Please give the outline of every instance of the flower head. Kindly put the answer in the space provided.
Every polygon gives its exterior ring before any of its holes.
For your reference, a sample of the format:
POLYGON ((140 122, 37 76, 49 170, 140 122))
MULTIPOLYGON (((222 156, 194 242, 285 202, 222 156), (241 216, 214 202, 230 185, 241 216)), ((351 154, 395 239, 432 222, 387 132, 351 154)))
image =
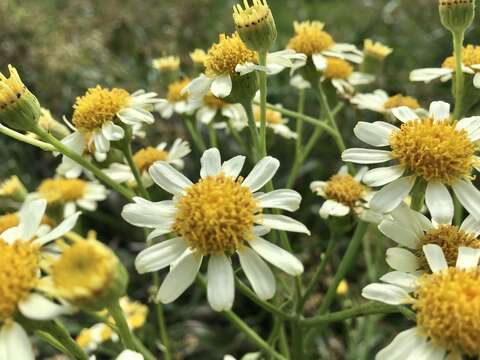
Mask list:
POLYGON ((13 199, 19 201, 23 201, 28 193, 27 189, 25 187, 19 178, 15 175, 14 175, 0 183, 0 197, 4 197, 13 199))
POLYGON ((199 65, 203 67, 205 62, 207 58, 207 53, 202 49, 198 49, 198 48, 188 54, 190 57, 192 61, 195 65, 199 65))
POLYGON ((309 56, 320 53, 333 47, 335 43, 332 36, 324 30, 325 23, 317 21, 309 21, 299 22, 295 21, 293 25, 295 34, 289 41, 287 47, 292 49, 299 53, 303 53, 309 56))
POLYGON ((383 60, 393 52, 393 49, 390 48, 386 46, 380 42, 375 42, 370 39, 366 39, 365 38, 363 51, 366 56, 369 56, 379 60, 383 60))
POLYGON ((445 28, 449 30, 453 33, 459 33, 463 34, 467 28, 471 25, 475 16, 475 0, 438 0, 439 10, 441 21, 445 28))
POLYGON ((180 65, 180 58, 176 56, 163 56, 165 57, 160 57, 153 60, 152 65, 154 68, 162 72, 169 71, 176 71, 179 69, 180 65))
POLYGON ((160 99, 160 101, 156 104, 155 109, 165 118, 170 118, 173 114, 175 112, 179 114, 183 114, 189 111, 188 95, 183 91, 190 83, 192 80, 186 77, 175 81, 169 84, 167 91, 166 99, 160 99))
POLYGON ((54 119, 51 113, 48 109, 41 108, 41 115, 38 120, 38 125, 46 131, 58 138, 61 139, 70 134, 69 129, 64 125, 54 119))

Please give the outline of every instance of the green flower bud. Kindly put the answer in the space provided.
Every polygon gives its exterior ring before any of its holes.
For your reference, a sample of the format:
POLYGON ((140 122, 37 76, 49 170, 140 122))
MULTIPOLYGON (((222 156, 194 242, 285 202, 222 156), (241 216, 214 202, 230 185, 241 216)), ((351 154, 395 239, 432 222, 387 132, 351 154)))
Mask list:
POLYGON ((258 89, 258 83, 256 74, 253 72, 242 76, 236 75, 231 76, 232 82, 232 90, 229 96, 223 99, 225 101, 232 104, 237 103, 243 103, 247 100, 251 101, 254 97, 258 89))
POLYGON ((439 10, 441 21, 444 27, 453 33, 464 33, 467 28, 472 24, 475 14, 475 0, 439 0, 439 10))

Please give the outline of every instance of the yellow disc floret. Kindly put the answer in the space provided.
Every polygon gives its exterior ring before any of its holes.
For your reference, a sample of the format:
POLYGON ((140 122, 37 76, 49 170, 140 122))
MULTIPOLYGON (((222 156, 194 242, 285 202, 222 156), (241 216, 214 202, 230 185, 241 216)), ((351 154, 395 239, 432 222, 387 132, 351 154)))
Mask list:
POLYGON ((182 90, 187 86, 190 84, 191 80, 188 78, 183 78, 183 79, 175 81, 168 86, 168 89, 166 98, 169 102, 173 103, 174 102, 185 101, 188 97, 188 93, 183 93, 182 95, 182 90))
POLYGON ((215 176, 208 176, 186 189, 186 194, 180 198, 177 204, 177 211, 173 227, 173 232, 184 239, 190 247, 206 255, 222 252, 233 252, 242 246, 243 242, 252 238, 252 233, 255 216, 259 214, 260 210, 254 197, 249 189, 241 185, 241 178, 237 179, 222 174, 215 176))
POLYGON ((19 223, 19 218, 17 214, 15 213, 8 213, 1 216, 0 217, 0 234, 1 234, 6 230, 13 227, 17 226, 19 223))
POLYGON ((155 59, 154 59, 152 64, 154 68, 160 71, 175 71, 179 69, 180 65, 180 58, 176 56, 164 56, 166 57, 162 57, 155 59))
POLYGON ((271 11, 266 1, 267 0, 252 0, 253 5, 249 5, 247 0, 244 0, 244 8, 239 4, 233 7, 233 17, 236 28, 239 30, 243 28, 247 28, 257 26, 272 17, 271 11))
POLYGON ((459 352, 474 357, 480 355, 480 320, 480 273, 478 269, 464 270, 450 267, 447 271, 426 275, 420 278, 418 287, 415 293, 416 301, 413 306, 417 313, 416 319, 420 334, 429 337, 433 344, 447 349, 453 352, 459 352))
POLYGON ((202 49, 198 49, 198 48, 191 52, 190 52, 189 56, 194 64, 201 65, 203 66, 207 57, 207 56, 206 52, 202 49))
POLYGON ((353 67, 346 61, 342 59, 336 58, 327 58, 327 66, 324 72, 324 77, 329 80, 336 79, 340 79, 347 80, 353 72, 353 67))
POLYGON ((405 167, 410 171, 428 181, 438 180, 446 184, 451 184, 460 178, 469 176, 475 161, 475 146, 469 139, 465 130, 456 130, 455 125, 445 121, 434 121, 428 117, 420 121, 410 121, 402 125, 399 131, 393 132, 390 138, 390 144, 392 148, 392 155, 405 167))
POLYGON ((420 105, 416 99, 412 97, 408 96, 404 96, 400 94, 398 94, 388 98, 386 102, 384 104, 384 108, 387 110, 403 106, 409 107, 411 109, 415 110, 420 108, 420 105))
POLYGON ((21 80, 20 75, 19 77, 17 70, 13 66, 9 65, 8 67, 10 74, 8 78, 0 72, 0 110, 4 109, 9 105, 13 104, 25 94, 28 90, 21 80))
POLYGON ((380 60, 383 60, 394 51, 390 48, 379 42, 374 42, 370 39, 366 39, 364 42, 364 46, 363 50, 365 55, 370 56, 376 58, 380 60))
POLYGON ((168 156, 168 152, 152 147, 147 147, 140 150, 134 154, 133 158, 134 162, 138 169, 142 172, 148 171, 151 165, 158 161, 165 161, 168 156))
MULTIPOLYGON (((462 61, 464 66, 469 66, 476 65, 480 64, 480 46, 468 45, 462 48, 462 61)), ((444 68, 455 69, 456 64, 454 56, 450 56, 443 61, 442 67, 444 68)), ((473 69, 477 71, 479 69, 473 69)))
POLYGON ((40 253, 38 247, 29 242, 17 241, 12 244, 8 244, 0 238, 0 323, 12 317, 15 313, 19 303, 26 298, 37 284, 37 275, 39 268, 39 263, 40 253))
POLYGON ((86 193, 87 184, 84 180, 78 179, 65 179, 60 178, 56 179, 45 179, 40 185, 37 190, 41 198, 45 199, 49 205, 54 205, 82 199, 86 193))
POLYGON ((351 207, 353 207, 357 201, 361 200, 362 196, 365 192, 365 187, 361 183, 354 179, 351 175, 345 174, 337 174, 332 176, 326 184, 325 190, 325 194, 328 199, 332 199, 345 205, 351 207))
POLYGON ((118 112, 129 104, 131 99, 130 94, 125 90, 116 88, 109 90, 97 85, 97 87, 88 89, 85 95, 77 98, 74 107, 73 119, 72 120, 73 124, 78 130, 88 134, 89 133, 95 130, 101 129, 104 124, 110 121, 114 121, 118 112))
POLYGON ((303 53, 309 56, 320 53, 333 47, 335 43, 331 35, 323 30, 324 24, 317 21, 306 21, 304 22, 294 22, 294 28, 295 34, 289 41, 287 47, 296 51, 296 52, 303 53))
MULTIPOLYGON (((282 115, 282 114, 276 111, 269 109, 267 109, 266 114, 266 123, 272 125, 274 125, 283 124, 284 122, 282 115)), ((253 110, 254 112, 254 118, 257 123, 261 122, 260 121, 260 116, 261 110, 260 112, 260 107, 256 106, 255 106, 253 110)))
POLYGON ((241 39, 237 32, 230 36, 226 36, 225 34, 221 34, 219 38, 219 42, 215 44, 208 50, 207 57, 205 61, 206 75, 212 77, 227 74, 234 75, 236 74, 235 69, 238 64, 243 64, 249 62, 254 63, 258 63, 258 57, 257 53, 247 48, 241 39))

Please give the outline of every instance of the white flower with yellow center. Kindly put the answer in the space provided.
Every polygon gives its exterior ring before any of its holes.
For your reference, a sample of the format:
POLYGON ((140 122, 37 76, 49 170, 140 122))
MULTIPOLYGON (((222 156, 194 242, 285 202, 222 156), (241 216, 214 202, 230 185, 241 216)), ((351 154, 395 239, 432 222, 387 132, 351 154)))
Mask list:
MULTIPOLYGON (((410 81, 429 83, 434 80, 440 79, 443 82, 451 80, 456 68, 455 58, 452 55, 444 60, 441 68, 425 68, 413 70, 410 74, 410 81)), ((476 88, 480 88, 480 46, 472 45, 468 45, 462 49, 463 73, 473 76, 473 84, 476 88)))
POLYGON ((204 63, 205 67, 205 73, 196 78, 184 89, 184 93, 188 93, 192 98, 196 99, 201 98, 211 92, 215 96, 221 98, 227 97, 232 92, 232 78, 238 78, 256 71, 264 71, 268 74, 275 74, 281 71, 287 67, 293 67, 298 66, 298 62, 302 63, 305 59, 304 55, 298 54, 292 50, 286 50, 268 54, 266 61, 266 66, 262 66, 258 65, 258 54, 246 46, 241 39, 237 32, 229 37, 222 33, 219 38, 219 42, 215 44, 209 49, 204 63))
POLYGON ((342 153, 342 160, 362 164, 384 163, 393 160, 399 164, 373 169, 366 173, 363 180, 369 187, 384 187, 376 193, 370 203, 372 209, 384 213, 392 211, 408 196, 417 181, 426 182, 425 203, 433 218, 439 223, 448 223, 453 215, 453 202, 448 187, 452 189, 459 201, 476 219, 480 219, 480 193, 471 182, 473 169, 478 165, 475 142, 480 139, 480 117, 476 116, 453 122, 450 117, 450 104, 443 102, 432 102, 428 117, 421 118, 408 107, 394 108, 391 113, 402 122, 400 128, 385 122, 377 122, 371 123, 359 122, 354 130, 356 136, 361 140, 375 147, 388 147, 392 150, 385 150, 356 148, 348 149, 342 153))
POLYGON ((33 196, 37 198, 41 198, 46 200, 49 206, 63 206, 64 212, 64 216, 68 216, 72 214, 76 211, 77 206, 88 211, 94 211, 97 207, 97 202, 105 200, 108 194, 107 189, 101 184, 95 182, 91 182, 80 179, 74 179, 53 178, 43 180, 36 192, 33 196))
POLYGON ((311 59, 317 70, 324 71, 324 66, 326 61, 326 57, 333 57, 346 60, 358 64, 363 63, 363 52, 358 49, 353 45, 344 43, 336 43, 331 35, 324 30, 324 23, 317 21, 306 21, 302 22, 293 22, 295 34, 288 42, 287 48, 295 50, 298 53, 304 54, 311 59))
POLYGON ((433 359, 444 360, 460 359, 464 356, 475 358, 480 355, 480 321, 480 272, 478 266, 480 255, 480 250, 466 247, 459 247, 455 267, 449 267, 441 248, 436 244, 423 245, 423 252, 431 272, 419 276, 414 274, 396 271, 385 274, 381 279, 384 283, 376 283, 366 286, 362 292, 363 297, 393 305, 411 304, 416 314, 416 327, 404 331, 397 335, 391 343, 376 355, 376 360, 409 359, 433 359))
POLYGON ((160 113, 163 118, 167 119, 171 118, 174 113, 181 114, 190 113, 189 101, 188 100, 188 95, 181 91, 192 81, 188 78, 184 78, 179 80, 175 81, 168 86, 167 94, 165 99, 159 99, 158 103, 155 106, 155 110, 160 113))
POLYGON ((141 273, 156 271, 170 266, 170 270, 159 290, 157 300, 166 303, 174 302, 193 282, 200 268, 203 258, 208 256, 207 292, 209 304, 218 311, 231 309, 234 298, 234 274, 230 258, 235 252, 239 257, 241 266, 257 295, 264 300, 274 297, 276 285, 274 275, 262 258, 289 274, 296 277, 303 272, 303 264, 291 254, 261 237, 273 229, 309 234, 308 229, 301 223, 287 216, 265 213, 264 209, 280 209, 293 212, 298 209, 302 197, 293 190, 281 189, 266 193, 257 192, 272 179, 279 166, 279 161, 271 157, 266 157, 259 161, 245 179, 239 176, 245 160, 245 156, 237 156, 221 164, 219 149, 213 148, 204 152, 201 161, 200 181, 193 183, 167 163, 158 162, 150 168, 150 174, 157 185, 175 196, 172 200, 153 203, 141 198, 134 198, 135 203, 126 205, 122 212, 122 217, 131 224, 154 229, 147 239, 151 240, 170 233, 175 236, 143 250, 136 259, 136 269, 141 273))
MULTIPOLYGON (((156 147, 150 147, 142 148, 133 155, 133 160, 141 175, 145 186, 150 187, 153 183, 152 179, 150 176, 148 170, 156 161, 164 161, 179 168, 183 168, 184 164, 183 158, 191 152, 190 146, 188 142, 181 139, 176 139, 168 151, 166 142, 161 143, 156 147)), ((109 168, 104 170, 105 173, 118 183, 127 183, 135 185, 135 179, 130 167, 126 164, 120 163, 112 163, 109 168)))
POLYGON ((99 86, 87 90, 85 95, 76 99, 72 121, 74 132, 63 139, 62 143, 77 153, 82 155, 86 152, 93 153, 98 161, 103 161, 110 148, 110 142, 123 139, 124 131, 120 123, 131 126, 144 123, 151 124, 155 121, 151 111, 158 100, 153 92, 145 93, 142 89, 130 95, 126 90, 115 88, 110 90, 99 86))
POLYGON ((369 39, 365 39, 364 42, 363 52, 365 56, 371 57, 382 61, 387 57, 393 52, 393 49, 387 46, 380 42, 374 42, 373 40, 369 39))
POLYGON ((177 71, 180 67, 180 58, 177 56, 165 56, 154 59, 152 62, 152 67, 161 72, 170 71, 177 71))
POLYGON ((25 204, 18 214, 19 220, 18 226, 12 227, 0 234, 0 353, 2 359, 11 359, 34 360, 34 354, 26 332, 14 319, 17 312, 30 319, 40 321, 52 319, 70 311, 69 307, 57 304, 43 295, 40 282, 41 273, 40 264, 43 258, 42 247, 64 235, 74 227, 79 215, 79 212, 67 218, 51 231, 46 230, 42 223, 47 205, 45 200, 35 200, 25 204))
POLYGON ((409 96, 405 96, 401 94, 397 94, 393 96, 389 96, 384 90, 378 89, 371 93, 358 93, 351 99, 351 103, 355 105, 360 109, 367 110, 390 116, 392 109, 403 106, 407 107, 418 113, 423 110, 418 102, 415 98, 409 96))
POLYGON ((191 112, 196 111, 196 120, 199 122, 207 125, 210 124, 219 113, 226 118, 234 120, 242 120, 247 118, 243 108, 240 104, 230 104, 212 94, 208 94, 198 99, 193 99, 190 103, 191 112))

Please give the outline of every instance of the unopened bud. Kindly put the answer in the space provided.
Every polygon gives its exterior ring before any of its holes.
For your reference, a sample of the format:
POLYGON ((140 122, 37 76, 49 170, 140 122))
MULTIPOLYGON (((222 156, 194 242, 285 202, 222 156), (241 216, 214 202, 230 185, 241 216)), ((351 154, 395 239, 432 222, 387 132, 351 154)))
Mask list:
POLYGON ((451 31, 453 33, 464 33, 467 28, 472 24, 475 14, 475 0, 439 0, 439 10, 441 21, 444 27, 451 31))

